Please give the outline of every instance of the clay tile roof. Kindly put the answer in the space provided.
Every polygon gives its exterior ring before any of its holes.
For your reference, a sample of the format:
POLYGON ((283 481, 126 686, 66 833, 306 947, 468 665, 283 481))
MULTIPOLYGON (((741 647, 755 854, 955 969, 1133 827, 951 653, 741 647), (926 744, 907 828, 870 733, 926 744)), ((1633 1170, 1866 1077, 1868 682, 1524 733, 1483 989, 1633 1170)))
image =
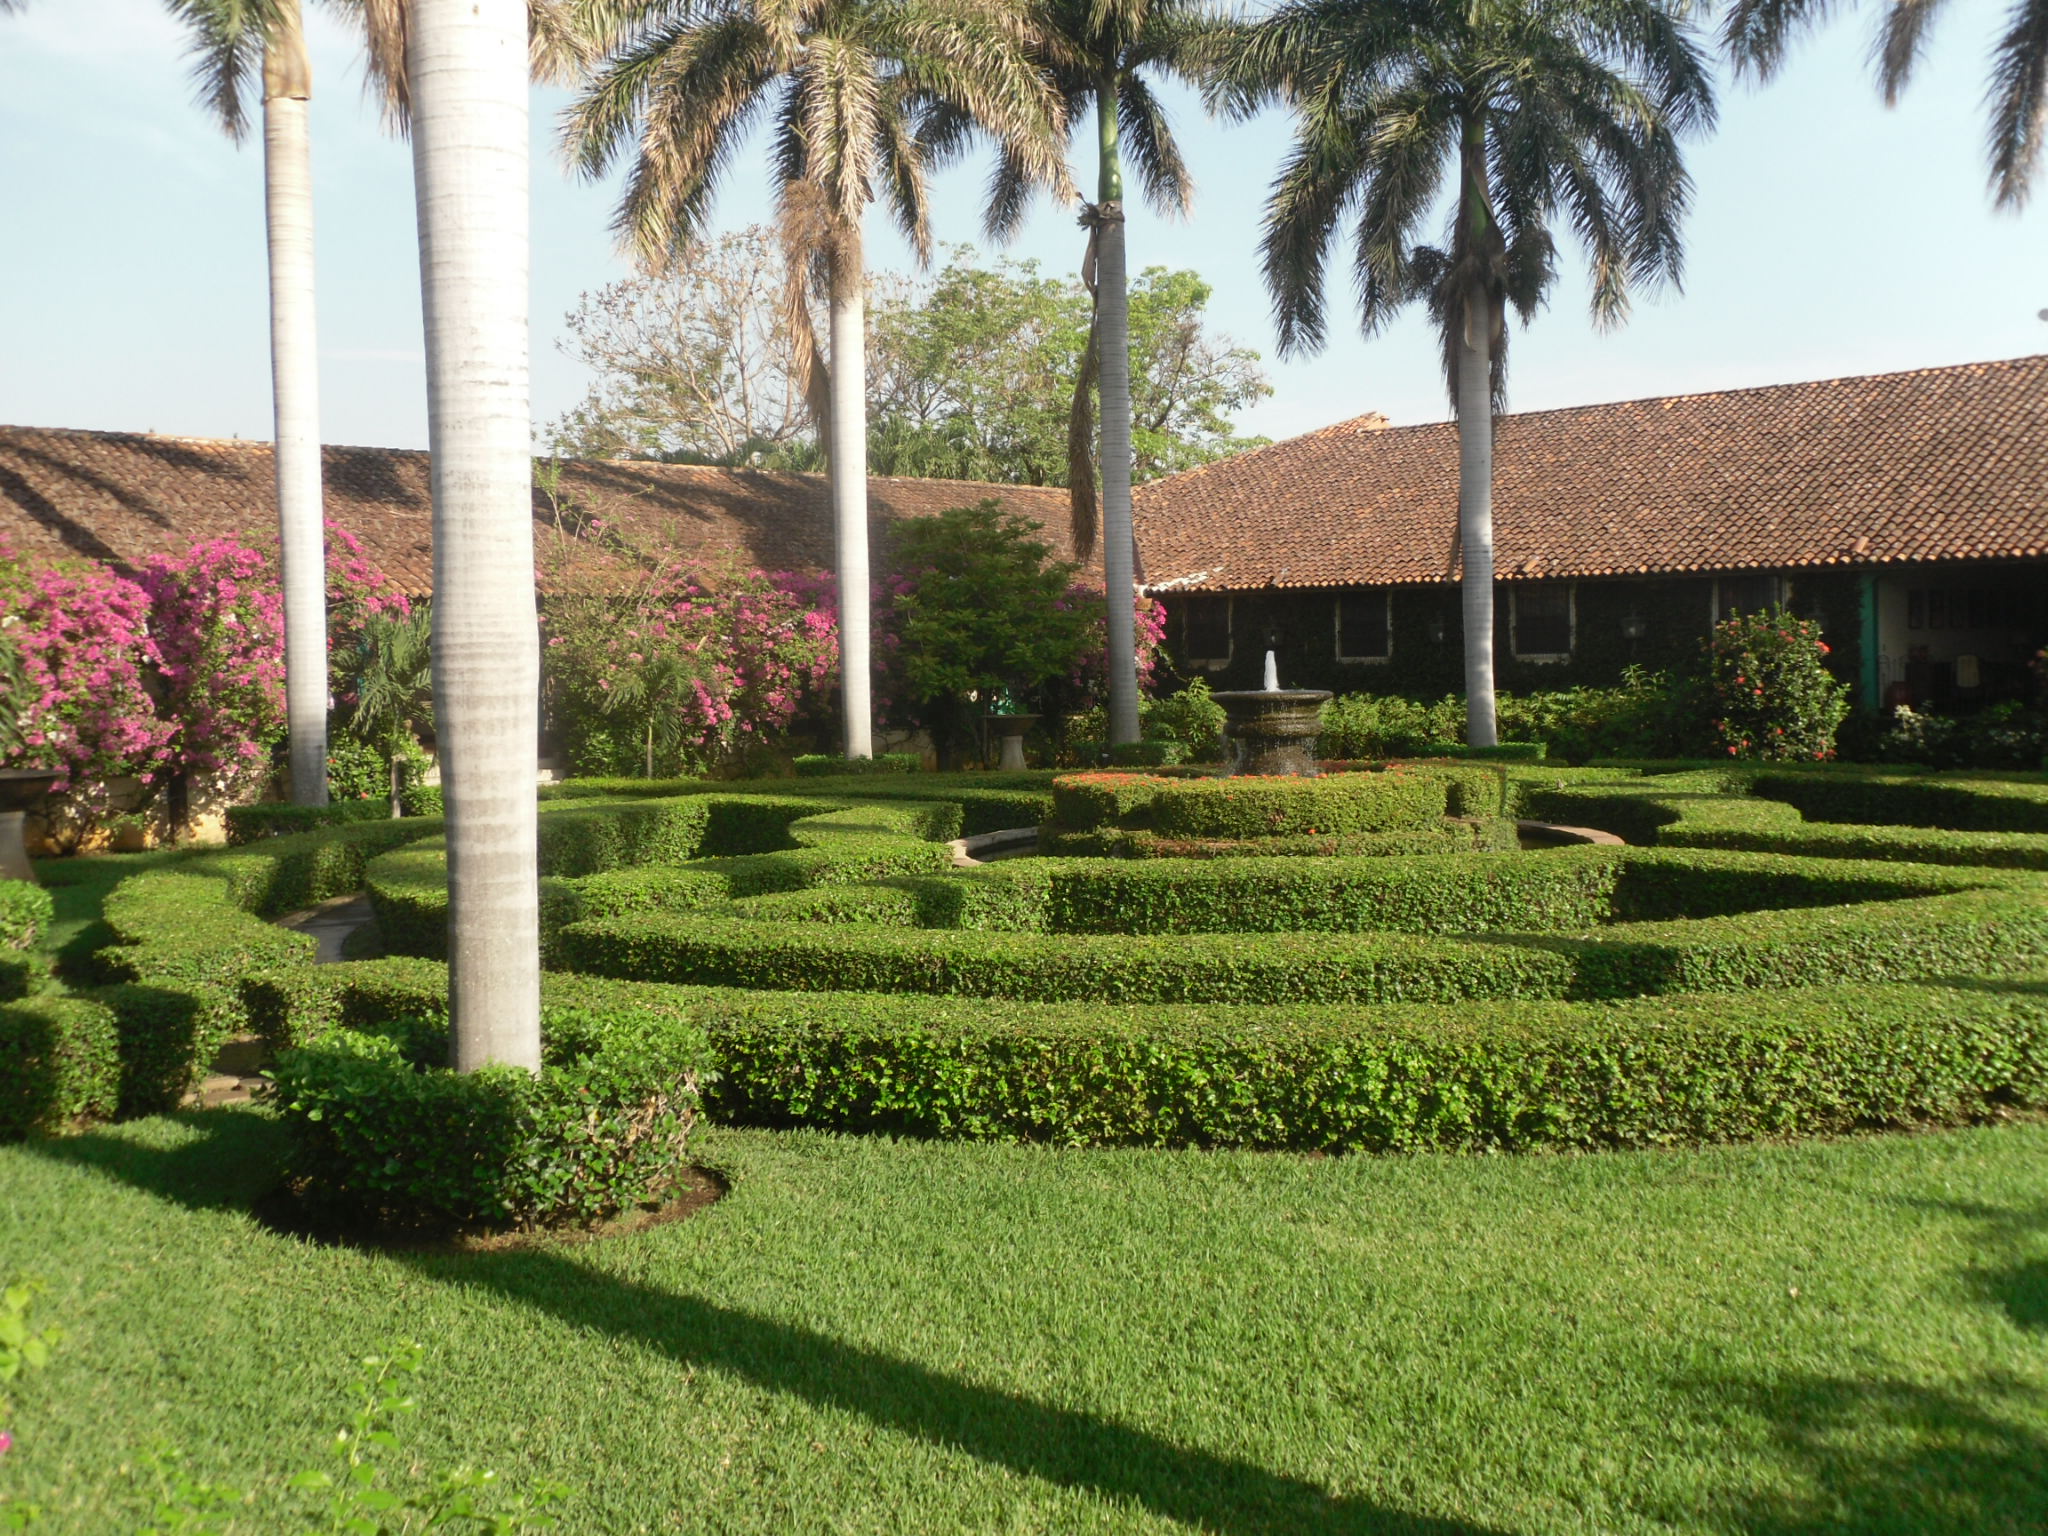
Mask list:
MULTIPOLYGON (((1934 560, 2048 557, 2048 356, 1503 416, 1495 438, 1495 566, 1502 580, 1934 560)), ((1366 416, 1141 487, 1135 519, 1149 582, 1155 590, 1405 584, 1456 578, 1457 432, 1449 422, 1397 429, 1366 416)))
MULTIPOLYGON (((0 535, 20 555, 44 560, 81 556, 133 571, 154 551, 187 548, 199 539, 231 534, 274 549, 276 512, 271 448, 266 442, 0 426, 0 535)), ((727 558, 769 569, 829 569, 833 559, 828 486, 823 476, 631 462, 568 461, 555 497, 535 491, 535 535, 540 546, 577 512, 614 522, 642 547, 664 546, 681 555, 727 558), (558 501, 573 515, 558 518, 558 501)), ((356 534, 383 569, 414 593, 431 590, 430 495, 426 452, 332 446, 323 450, 328 518, 356 534)), ((1072 558, 1067 493, 1059 489, 878 477, 870 480, 870 517, 878 568, 893 523, 993 496, 1008 510, 1040 524, 1060 557, 1072 558)))

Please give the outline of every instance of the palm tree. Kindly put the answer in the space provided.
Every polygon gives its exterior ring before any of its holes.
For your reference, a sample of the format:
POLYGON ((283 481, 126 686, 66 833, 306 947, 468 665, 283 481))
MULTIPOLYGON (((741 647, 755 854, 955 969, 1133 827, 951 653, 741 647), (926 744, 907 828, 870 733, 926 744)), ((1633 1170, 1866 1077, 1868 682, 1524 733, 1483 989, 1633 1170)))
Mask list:
POLYGON ((360 739, 376 745, 387 757, 389 812, 394 819, 401 816, 404 762, 408 749, 434 728, 431 611, 424 605, 415 605, 404 612, 370 615, 363 627, 350 730, 360 739))
POLYGON ((269 274, 275 465, 284 605, 287 725, 293 802, 303 805, 327 804, 327 676, 323 504, 308 105, 311 85, 299 0, 167 0, 173 16, 189 25, 202 99, 231 139, 240 142, 248 131, 245 103, 252 71, 260 60, 269 274))
POLYGON ((845 752, 850 759, 872 756, 870 613, 866 472, 864 211, 876 196, 883 198, 923 259, 929 252, 928 149, 918 132, 923 117, 941 107, 979 122, 1039 180, 1063 187, 1057 102, 1026 56, 1019 20, 998 0, 592 0, 585 14, 609 41, 609 56, 567 116, 564 138, 583 174, 596 179, 630 149, 634 160, 614 223, 622 241, 645 260, 672 259, 702 234, 717 187, 749 122, 774 97, 771 159, 795 289, 788 303, 800 337, 810 336, 808 288, 822 286, 829 316, 829 385, 811 367, 813 412, 826 425, 840 619, 845 752))
MULTIPOLYGON (((2005 29, 1993 47, 1991 76, 1986 95, 1989 123, 1990 178, 1995 206, 2015 209, 2024 202, 2038 157, 2048 109, 2048 0, 2016 0, 2009 10, 2005 29)), ((1777 72, 1791 37, 1823 20, 1833 7, 1821 0, 1733 0, 1723 24, 1723 39, 1738 71, 1750 70, 1766 81, 1777 72)), ((1923 51, 1928 28, 1942 0, 1888 0, 1873 53, 1886 105, 1895 105, 1923 51)))
POLYGON ((451 1061, 461 1071, 497 1062, 536 1070, 539 1064, 539 945, 535 784, 539 667, 533 556, 527 296, 529 259, 528 32, 523 8, 464 0, 411 0, 405 52, 421 256, 433 501, 433 691, 448 820, 451 1061))
MULTIPOLYGON (((1132 593, 1135 579, 1131 497, 1131 399, 1129 377, 1129 318, 1123 174, 1127 153, 1154 209, 1164 215, 1186 213, 1193 186, 1164 109, 1146 78, 1155 73, 1200 80, 1208 50, 1231 33, 1202 0, 1040 0, 1031 17, 1034 47, 1061 98, 1070 135, 1092 110, 1097 130, 1097 200, 1084 206, 1082 222, 1090 233, 1082 274, 1095 298, 1095 313, 1070 412, 1069 485, 1077 555, 1086 560, 1098 533, 1092 398, 1101 396, 1101 522, 1107 605, 1109 673, 1109 739, 1112 744, 1137 740, 1140 732, 1132 593)), ((1005 240, 1015 233, 1034 186, 1032 166, 1005 152, 992 181, 986 223, 992 237, 1005 240)), ((973 125, 940 109, 926 135, 941 154, 963 145, 973 125)))
POLYGON ((1340 220, 1355 214, 1355 270, 1365 334, 1381 330, 1409 301, 1423 300, 1437 326, 1460 439, 1459 514, 1469 741, 1495 743, 1492 506, 1493 416, 1503 401, 1508 306, 1527 321, 1545 300, 1554 275, 1553 221, 1564 220, 1589 258, 1595 324, 1621 322, 1633 287, 1680 277, 1680 226, 1691 188, 1676 142, 1683 133, 1712 124, 1714 108, 1704 55, 1674 0, 1290 0, 1245 35, 1217 69, 1211 101, 1240 116, 1277 97, 1294 107, 1297 135, 1267 205, 1262 255, 1283 353, 1315 351, 1324 341, 1323 268, 1340 220), (1418 244, 1418 229, 1445 200, 1449 217, 1441 246, 1418 244))

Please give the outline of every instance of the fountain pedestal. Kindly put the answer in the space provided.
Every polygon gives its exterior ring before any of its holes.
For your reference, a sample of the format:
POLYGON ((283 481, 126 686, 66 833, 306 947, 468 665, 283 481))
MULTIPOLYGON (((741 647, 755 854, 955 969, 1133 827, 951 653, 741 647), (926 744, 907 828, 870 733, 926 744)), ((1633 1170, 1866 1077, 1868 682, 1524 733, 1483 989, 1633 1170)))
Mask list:
POLYGON ((1023 739, 1030 726, 1038 720, 1038 715, 997 714, 988 716, 989 724, 998 732, 1001 742, 998 771, 1024 772, 1027 767, 1024 751, 1023 739))
POLYGON ((34 875, 26 850, 24 832, 26 813, 39 805, 59 777, 56 772, 32 769, 0 770, 0 879, 34 880, 34 875))
POLYGON ((1328 690, 1275 690, 1218 692, 1212 697, 1226 712, 1225 736, 1238 743, 1232 774, 1313 776, 1317 773, 1315 753, 1320 707, 1333 696, 1328 690))

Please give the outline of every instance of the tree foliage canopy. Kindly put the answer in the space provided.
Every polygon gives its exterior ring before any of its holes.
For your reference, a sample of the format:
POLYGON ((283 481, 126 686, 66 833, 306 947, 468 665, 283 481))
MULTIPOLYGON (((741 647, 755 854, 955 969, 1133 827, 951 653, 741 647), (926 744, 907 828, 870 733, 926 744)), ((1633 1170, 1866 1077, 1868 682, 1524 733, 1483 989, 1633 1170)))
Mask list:
MULTIPOLYGON (((804 469, 819 465, 816 426, 802 390, 802 356, 784 308, 777 306, 779 248, 771 231, 756 227, 695 247, 676 265, 640 273, 586 296, 568 316, 563 348, 592 369, 586 400, 551 425, 552 446, 562 454, 804 469)), ((876 474, 1065 485, 1069 405, 1090 325, 1090 299, 1082 283, 1043 275, 1035 263, 983 264, 964 246, 926 283, 880 274, 871 285, 868 370, 871 468, 876 474)), ((1235 434, 1231 415, 1271 392, 1257 354, 1206 327, 1210 286, 1192 271, 1151 267, 1138 276, 1131 293, 1134 478, 1144 480, 1210 461, 1264 441, 1235 434)))

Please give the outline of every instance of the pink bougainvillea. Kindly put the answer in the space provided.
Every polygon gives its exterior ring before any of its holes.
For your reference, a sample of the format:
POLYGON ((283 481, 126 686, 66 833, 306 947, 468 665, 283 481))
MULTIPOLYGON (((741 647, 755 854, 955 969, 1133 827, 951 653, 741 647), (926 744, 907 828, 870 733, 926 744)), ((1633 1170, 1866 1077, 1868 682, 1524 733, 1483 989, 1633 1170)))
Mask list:
POLYGON ((270 749, 284 726, 283 603, 267 556, 231 538, 202 541, 181 556, 153 555, 144 567, 140 585, 148 597, 161 713, 173 726, 168 745, 172 767, 206 789, 231 796, 256 788, 270 770, 270 749))
POLYGON ((162 661, 149 625, 151 601, 142 586, 97 565, 29 570, 0 545, 0 611, 6 614, 6 636, 22 675, 20 702, 13 701, 13 733, 21 742, 8 765, 53 768, 62 774, 58 787, 82 797, 88 787, 120 775, 154 778, 171 760, 175 726, 160 713, 149 686, 162 661))
POLYGON ((787 729, 809 696, 836 668, 839 652, 836 610, 820 582, 792 573, 735 570, 698 562, 664 562, 641 574, 629 593, 570 591, 551 598, 543 618, 543 669, 552 724, 562 737, 579 772, 696 772, 715 766, 787 729))

